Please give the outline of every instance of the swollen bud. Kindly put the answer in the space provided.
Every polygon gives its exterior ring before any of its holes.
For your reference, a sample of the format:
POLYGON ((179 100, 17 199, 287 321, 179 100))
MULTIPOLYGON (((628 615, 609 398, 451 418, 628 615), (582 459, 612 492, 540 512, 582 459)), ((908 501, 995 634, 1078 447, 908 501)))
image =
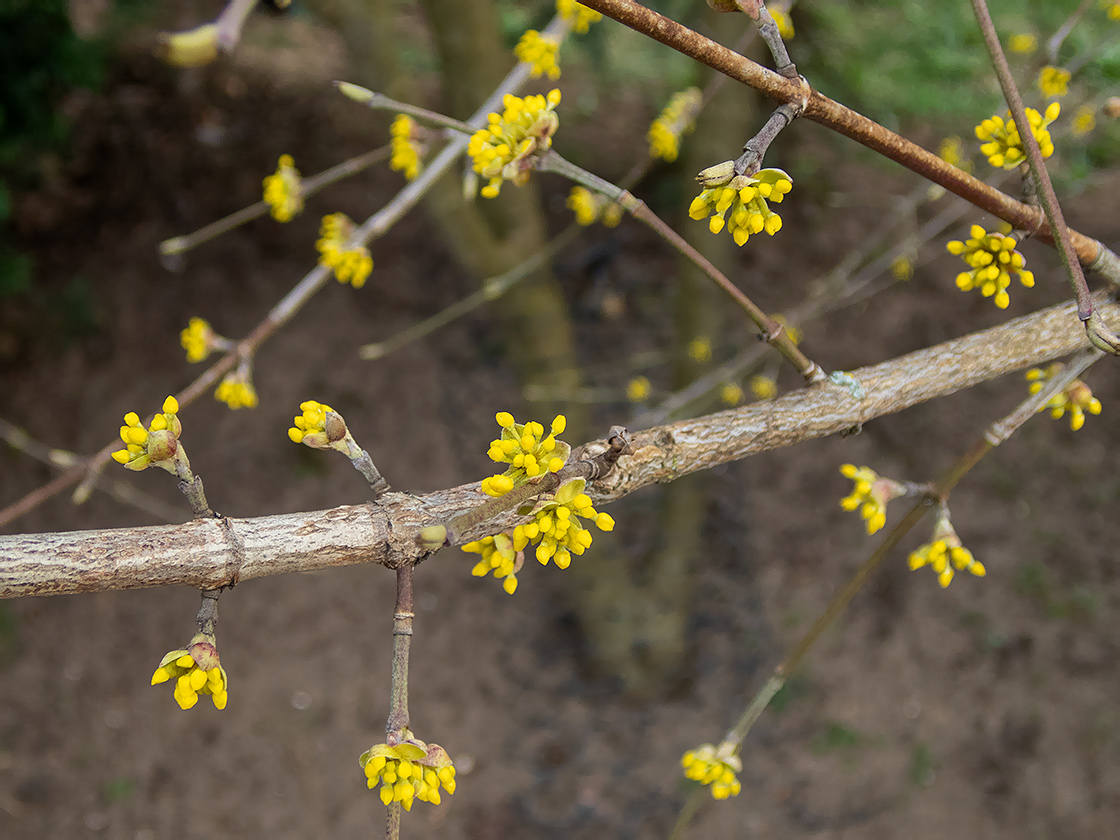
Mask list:
POLYGON ((735 176, 734 165, 734 161, 729 160, 707 168, 700 172, 696 177, 697 182, 704 188, 711 188, 721 186, 726 184, 735 176))

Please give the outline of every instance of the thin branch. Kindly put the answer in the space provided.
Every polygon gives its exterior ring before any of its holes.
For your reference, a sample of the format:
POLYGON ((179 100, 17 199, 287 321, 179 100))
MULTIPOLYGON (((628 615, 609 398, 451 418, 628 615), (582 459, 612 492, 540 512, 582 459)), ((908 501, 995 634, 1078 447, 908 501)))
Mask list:
MULTIPOLYGON (((486 500, 474 483, 422 496, 387 492, 377 503, 250 519, 206 519, 173 526, 0 537, 0 598, 179 584, 206 590, 262 576, 361 563, 395 565, 427 555, 416 539, 423 529, 451 520, 486 500)), ((621 457, 609 477, 589 484, 587 491, 596 503, 610 502, 638 489, 762 452, 845 431, 870 420, 1087 347, 1087 337, 1071 316, 1076 306, 1071 302, 1009 321, 999 326, 849 373, 861 384, 865 397, 857 401, 845 387, 801 388, 779 398, 636 433, 632 442, 633 455, 621 457)), ((525 519, 508 510, 488 522, 475 523, 456 537, 459 544, 507 530, 525 519)), ((1120 305, 1099 294, 1095 302, 1113 323, 1120 323, 1120 305)), ((575 461, 600 453, 607 446, 600 440, 572 453, 575 461)))

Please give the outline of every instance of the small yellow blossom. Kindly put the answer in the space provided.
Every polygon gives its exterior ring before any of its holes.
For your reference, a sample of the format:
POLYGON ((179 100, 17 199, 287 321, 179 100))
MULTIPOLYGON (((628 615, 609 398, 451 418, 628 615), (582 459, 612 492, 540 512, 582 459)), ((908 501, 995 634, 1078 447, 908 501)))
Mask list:
POLYGON ((490 536, 462 545, 463 552, 479 554, 481 558, 472 569, 472 576, 484 577, 491 572, 496 579, 502 580, 504 591, 513 596, 518 586, 517 574, 522 565, 524 555, 514 550, 512 538, 507 534, 501 533, 495 536, 490 536))
POLYGON ((581 34, 587 33, 591 24, 599 21, 602 17, 601 13, 593 10, 573 0, 556 0, 556 11, 562 18, 568 22, 574 32, 581 34))
POLYGON ((685 777, 705 785, 710 785, 712 797, 718 801, 740 794, 741 784, 735 775, 743 769, 741 759, 736 753, 738 746, 726 741, 717 746, 710 744, 705 744, 695 749, 685 752, 682 758, 682 765, 685 777))
POLYGON ((699 336, 690 341, 687 351, 690 358, 697 363, 703 363, 709 361, 712 356, 712 348, 710 339, 705 336, 699 336))
POLYGON ((1074 136, 1083 136, 1091 132, 1096 127, 1096 122, 1095 109, 1090 105, 1082 105, 1077 111, 1073 119, 1071 129, 1074 136))
POLYGON ((582 555, 592 542, 592 535, 578 519, 590 519, 601 531, 612 531, 616 523, 609 514, 595 511, 590 497, 583 493, 586 481, 579 477, 563 484, 551 498, 541 498, 532 509, 533 522, 515 527, 512 536, 512 547, 515 552, 521 552, 529 545, 537 545, 535 557, 544 566, 552 559, 560 570, 568 568, 572 555, 582 555))
POLYGON ((1071 76, 1070 70, 1049 65, 1042 67, 1036 84, 1045 98, 1059 98, 1068 94, 1068 86, 1071 76))
POLYGON ((519 61, 531 65, 530 75, 533 79, 545 75, 554 80, 560 77, 560 69, 558 63, 559 41, 554 37, 542 34, 536 30, 530 29, 523 34, 514 49, 515 55, 519 61))
POLYGON ((840 469, 841 473, 854 482, 852 493, 841 500, 840 505, 844 510, 851 511, 859 508, 866 525, 868 534, 872 534, 884 527, 886 506, 891 500, 907 494, 907 489, 896 481, 882 477, 868 467, 857 467, 851 464, 843 464, 840 469))
POLYGON ((1020 33, 1012 36, 1009 41, 1009 47, 1012 52, 1017 54, 1028 55, 1032 54, 1037 49, 1038 39, 1033 33, 1020 33))
POLYGON ((390 126, 391 141, 390 146, 391 150, 390 169, 401 172, 410 182, 420 174, 423 150, 416 121, 404 114, 398 114, 390 126))
POLYGON ((606 197, 580 186, 576 186, 571 188, 566 205, 575 215, 577 224, 581 226, 589 226, 597 221, 608 227, 616 227, 621 220, 623 210, 621 206, 606 197))
POLYGON ((1022 285, 1029 288, 1034 286, 1033 273, 1025 269, 1025 259, 1015 248, 1017 244, 1015 237, 997 233, 988 234, 980 225, 973 225, 970 230, 970 238, 964 242, 956 240, 948 242, 946 247, 950 253, 960 256, 972 269, 957 275, 956 284, 963 291, 979 289, 984 297, 993 297, 995 305, 1002 309, 1007 308, 1010 299, 1007 290, 1014 274, 1022 285))
POLYGON ((777 384, 773 378, 759 374, 751 377, 748 384, 751 391, 755 398, 761 400, 767 400, 773 398, 777 393, 777 384))
POLYGON ((937 521, 930 542, 924 544, 909 555, 908 561, 911 571, 929 565, 938 577, 939 585, 943 588, 947 587, 954 577, 956 571, 968 571, 975 576, 982 577, 986 575, 986 570, 982 563, 975 560, 971 552, 964 547, 945 513, 941 513, 937 521))
POLYGON ((733 406, 737 405, 743 400, 744 395, 743 389, 737 384, 733 383, 726 383, 721 387, 719 396, 721 401, 728 406, 733 406))
POLYGON ((771 236, 782 228, 782 219, 769 208, 768 202, 780 203, 792 187, 792 179, 781 169, 763 169, 753 176, 735 176, 723 185, 705 188, 692 202, 689 208, 689 216, 696 221, 707 218, 710 231, 716 235, 726 226, 738 246, 746 243, 751 235, 764 231, 771 236))
POLYGON ((501 411, 494 417, 502 429, 501 437, 492 441, 487 454, 493 461, 510 465, 504 473, 484 479, 480 487, 483 492, 494 497, 501 496, 530 479, 562 469, 570 452, 570 446, 555 437, 563 432, 567 424, 564 415, 557 415, 551 425, 550 434, 544 436, 544 427, 536 421, 518 425, 511 413, 501 411))
POLYGON ((775 5, 767 5, 766 7, 770 12, 778 28, 779 34, 783 40, 787 41, 792 39, 795 33, 792 21, 789 15, 788 10, 775 5))
POLYGON ((648 399, 652 391, 652 387, 649 379, 643 376, 639 376, 631 379, 628 383, 626 389, 626 396, 629 401, 635 403, 639 403, 648 399))
POLYGON ((215 398, 219 401, 227 404, 231 410, 236 410, 243 408, 255 408, 258 404, 258 397, 251 380, 251 375, 247 369, 239 369, 226 375, 215 391, 215 398))
POLYGON ((894 258, 890 265, 890 270, 893 277, 898 281, 907 281, 911 279, 913 275, 913 262, 907 257, 902 256, 894 258))
MULTIPOLYGON (((976 137, 983 142, 979 150, 988 158, 990 165, 998 168, 1011 169, 1025 161, 1026 156, 1018 130, 1013 121, 996 115, 985 120, 975 128, 976 137)), ((1048 158, 1054 153, 1054 146, 1047 126, 1060 115, 1060 103, 1054 102, 1048 106, 1043 114, 1032 108, 1024 109, 1043 158, 1048 158)))
POLYGON ((673 95, 668 104, 650 126, 647 135, 651 157, 663 159, 668 162, 676 161, 679 153, 679 144, 682 137, 694 131, 696 118, 702 105, 702 94, 699 88, 691 87, 673 95))
POLYGON ((277 171, 263 180, 264 192, 263 201, 269 205, 272 217, 279 222, 288 222, 302 211, 304 206, 301 177, 299 171, 294 168, 293 158, 287 154, 280 156, 277 171))
POLYGON ((151 466, 158 466, 173 474, 177 473, 176 461, 185 459, 178 441, 183 426, 176 415, 179 409, 177 401, 173 396, 168 396, 162 406, 162 413, 155 416, 148 428, 144 428, 135 412, 130 412, 124 416, 125 425, 120 427, 120 437, 126 448, 112 453, 112 458, 130 470, 139 471, 151 466))
MULTIPOLYGON (((1060 392, 1050 399, 1044 408, 1049 409, 1054 419, 1059 419, 1069 412, 1071 429, 1077 431, 1083 426, 1086 413, 1100 415, 1102 407, 1100 400, 1094 397, 1090 388, 1081 379, 1076 379, 1060 392)), ((1065 366, 1060 363, 1053 363, 1044 369, 1032 368, 1026 374, 1027 380, 1031 382, 1030 393, 1035 394, 1042 390, 1044 383, 1053 378, 1065 366)))
POLYGON ((971 172, 973 168, 972 161, 964 157, 964 148, 962 139, 958 136, 954 135, 943 139, 939 145, 938 156, 950 164, 967 172, 971 172))
POLYGON ((368 788, 372 790, 380 786, 379 795, 385 806, 398 801, 409 812, 415 799, 437 805, 441 802, 440 788, 450 795, 456 790, 455 768, 446 751, 436 744, 429 745, 415 738, 406 728, 399 733, 391 733, 387 743, 375 745, 360 756, 359 763, 365 774, 368 788))
POLYGON ((1107 15, 1110 20, 1120 20, 1120 0, 1101 0, 1101 6, 1107 11, 1107 15))
POLYGON ((549 150, 560 121, 554 110, 561 100, 560 90, 554 89, 547 96, 531 95, 523 98, 507 94, 503 100, 504 111, 500 114, 492 112, 488 118, 488 125, 473 134, 468 145, 468 153, 472 159, 473 170, 489 181, 480 191, 483 197, 492 198, 498 196, 502 182, 509 180, 517 186, 527 184, 532 166, 532 155, 549 150))
POLYGON ((163 657, 151 680, 152 686, 175 679, 174 699, 184 711, 197 704, 199 694, 210 695, 216 708, 220 710, 226 707, 228 696, 228 678, 225 670, 221 667, 213 636, 200 633, 193 638, 187 649, 171 651, 163 657))
POLYGON ((215 348, 214 341, 215 333, 207 321, 198 317, 192 317, 188 323, 188 327, 181 331, 181 344, 186 351, 188 362, 195 363, 205 360, 215 348))
POLYGON ((351 243, 354 230, 353 222, 343 213, 336 213, 323 217, 320 233, 320 238, 315 244, 320 253, 319 264, 331 268, 340 283, 349 283, 356 289, 360 289, 365 283, 373 267, 373 262, 368 250, 364 245, 351 243))

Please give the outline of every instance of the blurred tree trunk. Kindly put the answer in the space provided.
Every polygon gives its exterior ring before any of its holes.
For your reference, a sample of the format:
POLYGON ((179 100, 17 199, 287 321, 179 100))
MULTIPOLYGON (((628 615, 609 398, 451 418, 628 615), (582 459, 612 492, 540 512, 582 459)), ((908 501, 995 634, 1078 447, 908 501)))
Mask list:
MULTIPOLYGON (((687 476, 661 488, 651 511, 633 511, 644 515, 649 536, 640 541, 653 547, 628 557, 615 549, 610 563, 598 562, 609 542, 596 535, 595 556, 589 563, 575 564, 579 617, 602 672, 618 675, 630 693, 645 695, 662 692, 686 675, 687 629, 693 612, 696 576, 707 551, 702 532, 708 509, 712 476, 707 471, 687 476)), ((694 338, 707 337, 716 348, 723 329, 748 330, 748 324, 735 311, 725 320, 728 303, 725 296, 688 261, 681 259, 672 303, 675 325, 672 353, 672 388, 681 389, 709 368, 713 362, 695 362, 687 349, 694 338)), ((757 96, 741 86, 726 83, 704 110, 694 134, 682 143, 681 179, 718 162, 736 157, 757 123, 757 96)), ((735 281, 739 250, 729 235, 712 236, 705 224, 691 221, 684 210, 694 194, 688 192, 675 226, 690 243, 735 281)), ((712 75, 708 71, 699 83, 704 85, 712 75)), ((711 12, 704 20, 711 24, 711 12)))
MULTIPOLYGON (((498 198, 464 202, 460 172, 449 172, 427 193, 426 204, 459 261, 480 280, 506 272, 544 247, 546 233, 539 192, 534 181, 521 188, 506 184, 498 198)), ((428 22, 441 73, 443 112, 458 118, 468 118, 492 92, 513 65, 513 53, 501 41, 497 11, 492 0, 421 0, 420 6, 428 22)), ((567 304, 549 269, 541 269, 509 290, 494 304, 501 316, 509 354, 523 387, 558 395, 572 392, 580 381, 567 304)), ((396 18, 399 8, 392 0, 311 0, 318 11, 339 28, 351 52, 359 83, 405 100, 417 101, 419 91, 400 66, 396 18)), ((568 416, 568 440, 580 441, 589 436, 586 406, 558 399, 529 404, 526 419, 536 419, 547 426, 556 412, 568 416)))

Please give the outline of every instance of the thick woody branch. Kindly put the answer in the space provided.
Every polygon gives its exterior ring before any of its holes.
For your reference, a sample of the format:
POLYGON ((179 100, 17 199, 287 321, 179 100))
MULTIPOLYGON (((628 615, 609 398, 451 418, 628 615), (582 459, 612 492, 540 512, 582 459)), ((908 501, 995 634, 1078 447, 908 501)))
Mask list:
MULTIPOLYGON (((375 503, 251 519, 207 519, 171 526, 0 537, 0 597, 55 594, 179 584, 208 590, 263 576, 370 562, 395 568, 403 562, 421 559, 429 552, 416 543, 421 529, 446 522, 488 500, 475 483, 421 496, 389 492, 375 503)), ((776 399, 635 433, 632 443, 633 454, 620 457, 612 471, 587 489, 596 503, 609 502, 649 484, 666 483, 687 474, 762 452, 841 432, 879 417, 1090 346, 1075 317, 1076 304, 1071 302, 1010 321, 997 327, 851 372, 865 395, 857 400, 847 388, 820 386, 800 389, 776 399)), ((457 545, 508 529, 521 520, 514 511, 503 511, 492 519, 473 524, 455 537, 457 545)), ((1120 323, 1120 306, 1101 293, 1093 299, 1102 316, 1115 326, 1120 323)), ((607 449, 606 442, 598 440, 572 453, 573 461, 595 457, 607 449)))

